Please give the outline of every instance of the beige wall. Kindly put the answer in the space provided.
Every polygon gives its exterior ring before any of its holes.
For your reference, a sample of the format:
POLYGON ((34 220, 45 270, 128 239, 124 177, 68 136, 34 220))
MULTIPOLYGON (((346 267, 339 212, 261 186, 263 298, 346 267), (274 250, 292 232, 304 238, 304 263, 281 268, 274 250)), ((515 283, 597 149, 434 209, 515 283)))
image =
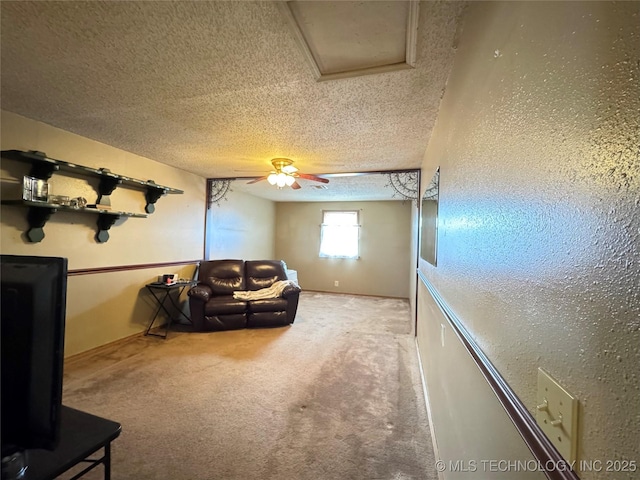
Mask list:
POLYGON ((256 197, 242 192, 230 191, 227 195, 225 200, 211 206, 207 213, 207 259, 241 259, 248 260, 271 259, 275 258, 275 249, 274 245, 276 208, 274 202, 256 197))
POLYGON ((421 319, 417 339, 421 349, 421 362, 425 373, 432 426, 439 456, 445 467, 441 475, 448 480, 477 478, 484 480, 542 480, 546 478, 542 472, 496 471, 506 467, 491 464, 485 461, 506 459, 526 465, 535 460, 504 410, 496 400, 496 396, 457 337, 455 332, 422 281, 419 279, 419 293, 418 314, 421 319))
MULTIPOLYGON (((60 212, 54 214, 44 228, 46 237, 39 243, 28 243, 23 234, 27 230, 26 209, 3 205, 0 235, 2 254, 68 257, 70 270, 183 261, 202 259, 204 250, 205 179, 197 176, 65 131, 4 111, 1 118, 1 149, 41 150, 50 157, 97 168, 104 167, 116 173, 142 179, 153 179, 156 183, 184 190, 184 194, 163 196, 156 202, 156 211, 147 218, 131 218, 120 220, 109 230, 110 238, 106 243, 97 243, 94 238, 97 215, 60 212)), ((65 355, 71 355, 142 331, 151 316, 150 297, 144 289, 145 284, 155 279, 159 273, 177 273, 189 277, 193 272, 193 267, 167 267, 122 272, 72 276, 69 280, 65 355)), ((96 182, 54 174, 50 182, 54 194, 85 197, 90 203, 96 200, 96 182)), ((112 209, 144 214, 145 201, 143 191, 117 187, 112 196, 112 209)), ((2 190, 5 197, 14 182, 28 172, 28 165, 2 159, 2 190)))
MULTIPOLYGON (((584 460, 640 460, 640 234, 639 115, 640 109, 640 3, 554 2, 472 3, 467 11, 452 72, 423 165, 423 175, 430 177, 437 166, 441 166, 437 268, 422 261, 420 268, 532 413, 536 404, 536 369, 542 366, 581 401, 579 457, 584 460)), ((465 434, 464 420, 440 413, 443 401, 433 397, 435 421, 442 456, 464 455, 475 448, 476 436, 465 434), (447 429, 448 422, 456 422, 455 428, 447 429)), ((500 439, 513 434, 509 425, 493 423, 489 415, 480 426, 485 429, 485 453, 502 459, 508 453, 500 439)), ((475 417, 483 419, 489 407, 483 402, 475 403, 476 383, 470 383, 456 393, 475 417)), ((436 372, 428 339, 420 335, 419 342, 427 377, 447 371, 448 365, 436 372)), ((584 473, 581 478, 632 479, 638 473, 584 473)), ((422 310, 417 330, 429 332, 437 320, 422 310)), ((449 365, 458 357, 464 362, 465 353, 453 353, 449 365)))
POLYGON ((290 268, 297 270, 300 284, 303 289, 311 290, 408 298, 410 294, 410 277, 415 268, 415 255, 412 260, 412 239, 411 212, 414 207, 411 202, 391 201, 375 202, 316 202, 276 203, 276 256, 285 260, 290 268), (320 229, 323 210, 359 210, 361 227, 361 258, 357 260, 319 258, 320 229), (337 279, 339 287, 333 286, 337 279))

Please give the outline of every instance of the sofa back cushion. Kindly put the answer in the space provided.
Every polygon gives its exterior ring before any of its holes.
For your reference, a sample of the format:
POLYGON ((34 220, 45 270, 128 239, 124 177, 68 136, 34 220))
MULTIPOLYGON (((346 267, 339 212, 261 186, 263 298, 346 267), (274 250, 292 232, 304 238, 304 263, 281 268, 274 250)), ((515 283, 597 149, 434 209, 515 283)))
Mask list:
POLYGON ((245 261, 246 282, 247 290, 253 291, 269 287, 277 281, 287 279, 285 266, 283 261, 279 260, 258 260, 254 261, 245 261))
POLYGON ((214 295, 232 295, 234 291, 242 291, 246 290, 246 285, 244 273, 244 260, 234 260, 216 260, 203 262, 200 267, 198 278, 199 282, 207 285, 211 288, 214 295))

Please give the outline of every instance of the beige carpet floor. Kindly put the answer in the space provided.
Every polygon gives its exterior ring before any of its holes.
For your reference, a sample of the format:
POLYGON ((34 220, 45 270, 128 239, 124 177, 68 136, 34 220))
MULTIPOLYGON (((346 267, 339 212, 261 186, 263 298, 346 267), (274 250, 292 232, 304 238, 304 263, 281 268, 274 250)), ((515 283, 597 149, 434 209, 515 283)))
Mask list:
MULTIPOLYGON (((122 423, 122 435, 112 443, 112 479, 152 479, 191 480, 236 479, 251 480, 436 479, 433 451, 420 379, 408 301, 398 299, 302 292, 296 322, 290 327, 205 333, 172 330, 167 341, 153 337, 136 337, 129 342, 71 359, 65 367, 64 404, 122 423)), ((86 478, 102 478, 100 468, 86 478)))

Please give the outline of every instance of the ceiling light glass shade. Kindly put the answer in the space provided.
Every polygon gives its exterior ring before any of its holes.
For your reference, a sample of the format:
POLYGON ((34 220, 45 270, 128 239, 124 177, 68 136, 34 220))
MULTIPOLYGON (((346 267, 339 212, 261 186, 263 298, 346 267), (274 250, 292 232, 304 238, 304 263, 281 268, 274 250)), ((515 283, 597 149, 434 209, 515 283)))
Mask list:
POLYGON ((277 177, 278 177, 276 173, 271 173, 267 178, 268 182, 272 185, 275 185, 277 181, 277 177))
POLYGON ((281 188, 285 186, 286 184, 286 179, 287 175, 281 172, 277 174, 277 176, 276 183, 277 187, 281 188))
POLYGON ((295 181, 295 177, 291 176, 292 175, 287 175, 285 181, 285 182, 287 186, 291 186, 295 181))

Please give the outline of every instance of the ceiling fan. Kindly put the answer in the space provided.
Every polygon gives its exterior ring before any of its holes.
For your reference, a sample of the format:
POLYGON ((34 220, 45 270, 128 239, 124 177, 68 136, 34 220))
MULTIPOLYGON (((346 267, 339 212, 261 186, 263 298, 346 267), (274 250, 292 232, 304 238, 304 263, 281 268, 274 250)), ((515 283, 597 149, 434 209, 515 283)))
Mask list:
POLYGON ((293 160, 285 158, 275 158, 271 160, 274 170, 268 175, 246 182, 249 184, 253 184, 265 180, 280 189, 289 186, 293 189, 300 189, 301 185, 297 182, 297 178, 300 178, 325 183, 329 183, 329 180, 315 175, 301 173, 293 164, 293 160))

